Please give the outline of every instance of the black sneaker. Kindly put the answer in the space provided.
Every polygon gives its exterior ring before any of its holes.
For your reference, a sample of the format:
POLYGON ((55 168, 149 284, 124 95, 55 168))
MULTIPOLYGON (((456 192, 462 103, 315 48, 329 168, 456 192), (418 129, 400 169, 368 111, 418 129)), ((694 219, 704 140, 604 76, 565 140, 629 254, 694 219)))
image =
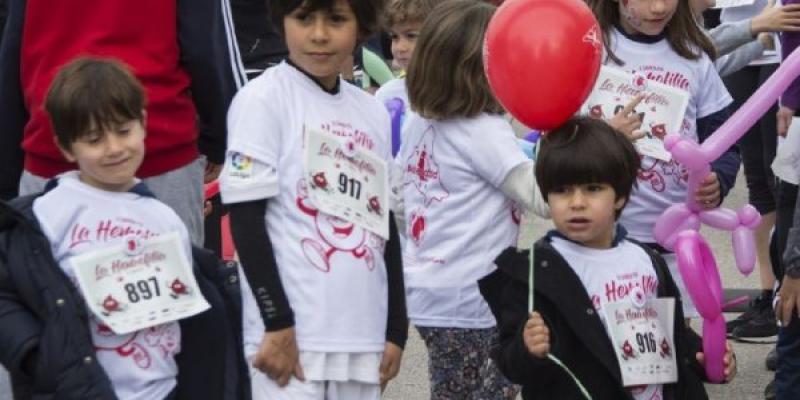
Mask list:
POLYGON ((774 346, 773 348, 767 355, 765 361, 766 369, 772 371, 776 371, 777 367, 778 358, 777 354, 777 350, 774 346))
POLYGON ((771 306, 771 299, 770 304, 765 308, 763 308, 761 313, 757 314, 746 323, 737 327, 732 331, 731 335, 737 339, 760 338, 772 337, 778 335, 778 328, 774 311, 771 306))
POLYGON ((735 329, 746 324, 755 317, 761 314, 765 308, 771 308, 772 299, 771 292, 765 292, 750 301, 748 309, 744 311, 741 315, 733 320, 726 322, 726 330, 728 334, 732 334, 735 329))
POLYGON ((764 399, 767 400, 775 400, 776 398, 775 387, 774 388, 775 382, 774 377, 766 386, 764 390, 764 399))

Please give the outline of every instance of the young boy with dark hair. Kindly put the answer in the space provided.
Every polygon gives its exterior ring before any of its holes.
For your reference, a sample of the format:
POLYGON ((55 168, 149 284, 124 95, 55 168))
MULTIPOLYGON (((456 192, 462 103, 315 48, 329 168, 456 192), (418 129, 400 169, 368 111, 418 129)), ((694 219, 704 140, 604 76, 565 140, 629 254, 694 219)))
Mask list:
POLYGON ((222 282, 220 263, 209 253, 192 248, 187 228, 173 210, 156 198, 135 174, 145 155, 145 93, 141 85, 119 62, 86 58, 71 62, 58 72, 45 99, 45 108, 56 135, 56 142, 65 159, 77 165, 79 170, 66 172, 53 179, 44 193, 0 204, 0 345, 0 361, 12 373, 18 398, 27 398, 25 394, 64 399, 237 399, 245 397, 248 386, 243 357, 237 291, 222 282))
MULTIPOLYGON (((488 301, 500 327, 500 343, 493 356, 502 372, 513 382, 521 384, 524 399, 583 399, 577 384, 548 357, 551 353, 569 368, 594 399, 701 399, 707 397, 699 374, 701 357, 699 338, 685 326, 679 293, 663 259, 648 248, 627 238, 625 230, 616 222, 629 197, 637 176, 639 157, 629 140, 603 122, 586 118, 575 118, 544 136, 538 148, 536 179, 547 202, 556 228, 535 244, 531 252, 508 248, 495 260, 499 269, 479 282, 481 292, 488 301)), ((727 380, 735 375, 735 361, 729 349, 724 359, 727 380)))

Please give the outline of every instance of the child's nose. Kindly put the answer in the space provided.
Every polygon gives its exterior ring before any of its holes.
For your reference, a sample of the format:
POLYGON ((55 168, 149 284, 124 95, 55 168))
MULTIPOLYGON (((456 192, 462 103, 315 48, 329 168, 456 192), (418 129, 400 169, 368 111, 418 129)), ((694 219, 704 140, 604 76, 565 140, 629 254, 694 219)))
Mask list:
POLYGON ((318 19, 314 21, 312 27, 311 38, 315 41, 323 41, 327 39, 328 35, 327 27, 325 23, 322 19, 318 19))
POLYGON ((575 190, 570 198, 570 205, 573 207, 581 207, 585 205, 586 203, 586 197, 585 193, 581 190, 575 190))
POLYGON ((667 8, 666 6, 666 2, 663 0, 652 0, 651 3, 651 10, 654 14, 659 15, 665 13, 667 8))
POLYGON ((124 145, 123 140, 115 135, 110 135, 106 141, 106 148, 109 153, 115 154, 120 152, 124 149, 124 145))

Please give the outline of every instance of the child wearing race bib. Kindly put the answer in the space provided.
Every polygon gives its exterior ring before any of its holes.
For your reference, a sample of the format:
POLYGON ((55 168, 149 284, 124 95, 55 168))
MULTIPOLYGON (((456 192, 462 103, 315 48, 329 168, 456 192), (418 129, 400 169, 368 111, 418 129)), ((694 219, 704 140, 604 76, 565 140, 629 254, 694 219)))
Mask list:
MULTIPOLYGON (((496 259, 498 270, 480 281, 480 289, 500 324, 500 344, 492 352, 501 371, 513 382, 522 384, 523 399, 583 399, 579 385, 549 357, 553 356, 563 362, 594 400, 703 399, 707 396, 698 372, 703 361, 700 340, 684 323, 680 295, 663 259, 655 252, 627 237, 625 229, 616 223, 635 184, 639 160, 633 145, 621 134, 602 121, 577 117, 543 136, 539 147, 536 174, 540 190, 547 200, 556 229, 534 244, 533 252, 509 247, 496 259)), ((724 357, 726 381, 735 376, 736 364, 729 345, 724 357)))
POLYGON ((533 164, 518 147, 512 127, 502 115, 503 109, 492 94, 484 74, 481 54, 484 34, 496 7, 485 2, 469 0, 456 0, 439 3, 424 21, 408 70, 407 85, 412 110, 403 127, 403 140, 396 161, 402 171, 395 185, 403 201, 398 205, 398 215, 403 208, 407 240, 403 250, 403 258, 410 318, 420 333, 428 349, 431 399, 513 399, 519 390, 505 380, 489 358, 489 346, 497 338, 496 321, 478 290, 476 281, 494 270, 493 256, 517 240, 521 209, 534 210, 545 203, 534 195, 533 164))
POLYGON ((121 65, 112 61, 84 58, 69 63, 55 76, 44 105, 56 134, 56 144, 68 161, 76 163, 80 170, 63 173, 50 182, 45 193, 21 198, 0 208, 2 248, 0 342, 3 365, 11 371, 15 392, 64 399, 156 399, 241 398, 240 386, 247 383, 241 347, 239 319, 225 314, 233 300, 216 280, 218 260, 200 249, 193 255, 188 230, 173 210, 155 198, 135 174, 144 157, 145 94, 141 84, 121 65))
MULTIPOLYGON (((665 132, 671 134, 678 134, 703 143, 730 115, 728 108, 732 101, 711 60, 717 55, 714 46, 694 20, 688 0, 588 0, 587 4, 593 11, 603 32, 605 51, 604 64, 635 75, 634 83, 642 85, 645 92, 647 80, 653 80, 689 93, 689 101, 678 132, 665 132)), ((685 202, 687 194, 688 176, 685 169, 674 160, 664 161, 642 153, 640 168, 637 175, 638 187, 634 189, 619 221, 627 229, 629 236, 662 252, 684 299, 684 313, 688 319, 699 316, 686 291, 677 268, 675 256, 659 246, 653 236, 653 229, 658 216, 672 204, 685 202)), ((704 209, 717 208, 733 186, 741 162, 735 145, 711 164, 711 171, 694 195, 704 209)), ((645 113, 659 105, 642 102, 635 107, 624 108, 626 115, 616 115, 617 119, 639 120, 639 113, 645 113)), ((619 128, 631 138, 631 131, 641 128, 635 125, 624 127, 611 121, 612 126, 619 128)), ((642 127, 649 131, 655 127, 642 127)))
POLYGON ((389 179, 391 161, 390 120, 387 111, 373 96, 342 80, 339 75, 341 65, 350 57, 357 43, 377 30, 381 1, 333 0, 289 0, 276 3, 289 52, 288 59, 251 81, 236 95, 228 115, 228 151, 220 182, 222 199, 230 208, 232 233, 243 268, 249 280, 258 306, 256 313, 244 317, 263 321, 261 335, 246 338, 248 359, 252 366, 253 399, 379 399, 382 388, 397 374, 407 331, 402 267, 394 219, 390 212, 389 179))

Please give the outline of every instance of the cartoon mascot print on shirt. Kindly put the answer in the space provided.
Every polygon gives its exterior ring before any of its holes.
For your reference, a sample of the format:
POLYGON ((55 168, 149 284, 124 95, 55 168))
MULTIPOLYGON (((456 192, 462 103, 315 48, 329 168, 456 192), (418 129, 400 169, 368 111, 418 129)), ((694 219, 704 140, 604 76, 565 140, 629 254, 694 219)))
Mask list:
POLYGON ((296 204, 301 211, 314 219, 318 238, 305 238, 301 240, 302 249, 306 258, 314 267, 326 273, 330 271, 333 259, 341 255, 348 255, 358 260, 362 260, 366 268, 371 271, 375 266, 374 255, 371 248, 367 244, 368 239, 373 242, 372 234, 348 221, 319 211, 310 201, 305 180, 301 179, 297 185, 297 194, 296 204))

